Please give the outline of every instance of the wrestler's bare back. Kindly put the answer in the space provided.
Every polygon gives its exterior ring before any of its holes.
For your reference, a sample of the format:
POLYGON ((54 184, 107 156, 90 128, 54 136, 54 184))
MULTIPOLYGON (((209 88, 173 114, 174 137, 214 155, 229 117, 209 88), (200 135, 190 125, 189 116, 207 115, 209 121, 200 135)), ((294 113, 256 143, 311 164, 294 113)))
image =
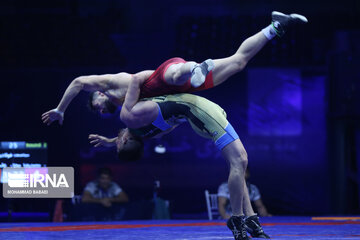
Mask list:
MULTIPOLYGON (((115 104, 120 105, 122 104, 126 94, 126 92, 131 81, 133 77, 133 74, 125 73, 126 72, 121 72, 121 73, 110 75, 109 76, 105 84, 103 93, 107 96, 108 96, 110 101, 111 101, 115 104)), ((152 70, 146 70, 148 71, 143 71, 136 74, 140 79, 142 83, 146 81, 151 75, 154 71, 152 70)))

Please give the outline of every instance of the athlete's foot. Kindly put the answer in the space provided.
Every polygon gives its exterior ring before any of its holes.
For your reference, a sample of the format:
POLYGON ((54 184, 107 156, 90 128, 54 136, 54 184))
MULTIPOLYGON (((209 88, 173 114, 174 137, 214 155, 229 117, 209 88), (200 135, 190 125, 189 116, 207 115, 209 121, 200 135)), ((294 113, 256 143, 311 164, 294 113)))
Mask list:
POLYGON ((247 217, 245 220, 245 227, 246 229, 250 234, 253 238, 263 238, 270 239, 270 235, 269 237, 264 231, 260 224, 259 219, 260 218, 256 215, 252 215, 254 216, 247 217))
POLYGON ((191 81, 191 85, 196 88, 202 85, 205 81, 207 74, 214 68, 214 64, 212 60, 210 59, 208 59, 200 64, 196 64, 193 68, 192 70, 191 81))
POLYGON ((247 232, 245 226, 245 219, 244 221, 245 216, 232 216, 227 222, 227 226, 232 232, 234 236, 235 240, 250 240, 250 239, 247 234, 247 232))
POLYGON ((272 13, 272 25, 276 33, 279 37, 283 36, 288 28, 292 25, 302 23, 307 23, 308 21, 306 17, 302 15, 296 14, 295 13, 287 15, 280 12, 274 11, 272 13))

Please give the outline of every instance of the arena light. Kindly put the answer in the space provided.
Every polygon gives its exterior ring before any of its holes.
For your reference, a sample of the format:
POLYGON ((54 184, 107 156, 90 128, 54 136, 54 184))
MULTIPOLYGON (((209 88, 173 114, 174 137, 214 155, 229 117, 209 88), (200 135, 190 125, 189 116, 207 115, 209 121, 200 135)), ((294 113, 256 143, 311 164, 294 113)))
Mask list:
POLYGON ((155 152, 159 154, 164 154, 166 151, 165 145, 164 147, 162 144, 158 144, 160 145, 156 145, 154 149, 155 152))

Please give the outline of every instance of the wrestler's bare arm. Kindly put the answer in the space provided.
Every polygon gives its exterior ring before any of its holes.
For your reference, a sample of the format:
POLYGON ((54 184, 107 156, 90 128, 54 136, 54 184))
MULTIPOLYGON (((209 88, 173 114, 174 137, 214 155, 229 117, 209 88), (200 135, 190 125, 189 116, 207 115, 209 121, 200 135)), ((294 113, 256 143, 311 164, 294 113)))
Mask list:
MULTIPOLYGON (((72 100, 81 90, 91 92, 95 91, 99 91, 104 93, 110 89, 114 90, 128 86, 129 82, 128 80, 131 79, 131 74, 126 73, 122 71, 121 73, 115 74, 92 75, 86 76, 81 76, 73 80, 66 90, 57 108, 59 111, 64 112, 69 104, 72 100)), ((140 78, 142 84, 154 71, 151 70, 147 70, 134 74, 140 78)))
POLYGON ((94 147, 104 146, 105 147, 111 147, 116 146, 116 143, 117 137, 113 138, 109 138, 96 134, 90 134, 88 138, 89 138, 91 144, 95 146, 94 147))
POLYGON ((130 78, 131 75, 127 73, 119 73, 117 74, 91 75, 87 76, 80 76, 73 80, 67 88, 60 102, 56 108, 42 114, 42 119, 45 124, 49 125, 54 121, 58 120, 61 125, 63 121, 63 117, 64 113, 68 106, 74 98, 78 95, 80 91, 99 91, 104 92, 110 89, 115 89, 119 87, 120 83, 125 81, 126 78, 130 78))
POLYGON ((134 74, 126 94, 124 103, 120 113, 120 118, 128 127, 133 128, 138 128, 152 123, 152 121, 156 119, 158 113, 158 109, 157 104, 151 101, 142 101, 138 102, 140 94, 140 87, 142 83, 142 75, 134 74))
POLYGON ((105 92, 110 89, 114 89, 118 88, 121 82, 125 82, 126 78, 130 77, 130 74, 122 72, 123 73, 113 74, 93 75, 85 76, 81 76, 73 80, 66 90, 57 108, 60 111, 64 112, 69 104, 76 95, 81 91, 86 91, 91 92, 96 91, 105 92))

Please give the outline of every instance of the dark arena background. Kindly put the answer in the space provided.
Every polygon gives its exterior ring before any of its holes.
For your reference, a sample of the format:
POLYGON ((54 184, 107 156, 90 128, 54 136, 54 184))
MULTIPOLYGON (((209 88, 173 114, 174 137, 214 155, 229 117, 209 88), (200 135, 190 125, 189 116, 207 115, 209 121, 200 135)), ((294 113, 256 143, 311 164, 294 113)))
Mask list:
POLYGON ((327 1, 313 0, 294 1, 184 0, 162 1, 134 0, 53 0, 49 1, 1 0, 0 5, 0 110, 1 170, 12 162, 22 163, 21 159, 9 161, 10 143, 28 143, 29 152, 36 152, 34 161, 42 166, 59 166, 74 167, 76 198, 14 199, 0 197, 0 239, 79 239, 234 239, 224 220, 209 220, 204 190, 217 194, 220 183, 227 182, 229 167, 212 141, 197 136, 188 124, 184 124, 160 139, 152 139, 145 142, 143 159, 135 162, 122 162, 118 160, 115 148, 92 147, 87 136, 92 133, 114 138, 124 125, 119 118, 120 109, 113 115, 92 113, 87 106, 88 93, 82 92, 73 100, 65 112, 63 126, 56 122, 48 126, 41 121, 41 114, 56 107, 68 85, 78 76, 123 72, 134 73, 144 70, 154 70, 168 58, 177 57, 199 62, 227 57, 234 54, 244 40, 270 24, 272 11, 304 14, 310 22, 292 28, 281 38, 274 38, 249 62, 245 69, 217 87, 196 93, 220 105, 242 141, 248 154, 248 164, 251 174, 249 181, 260 189, 262 201, 273 217, 260 217, 264 230, 274 239, 360 239, 360 115, 360 0, 327 1), (97 170, 103 167, 111 168, 112 178, 130 198, 124 219, 83 220, 76 212, 86 184, 97 178, 97 170), (161 200, 166 213, 160 218, 155 205, 161 200), (155 152, 161 146, 165 153, 155 152))

